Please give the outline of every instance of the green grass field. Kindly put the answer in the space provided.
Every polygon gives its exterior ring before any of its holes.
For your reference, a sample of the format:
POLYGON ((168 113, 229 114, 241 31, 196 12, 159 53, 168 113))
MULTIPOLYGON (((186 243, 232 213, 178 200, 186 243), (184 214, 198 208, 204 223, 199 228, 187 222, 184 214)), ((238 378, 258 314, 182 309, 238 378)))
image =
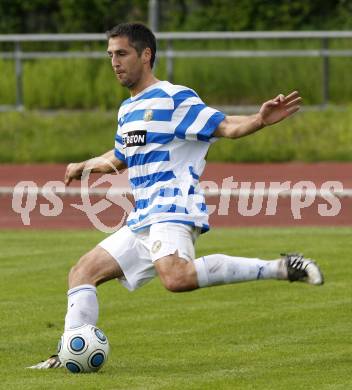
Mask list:
POLYGON ((326 284, 321 287, 274 281, 253 282, 205 289, 190 293, 172 294, 163 289, 157 279, 134 293, 130 293, 117 283, 111 282, 99 287, 100 307, 99 325, 108 335, 112 348, 107 365, 97 374, 73 375, 63 369, 47 371, 33 371, 24 369, 54 352, 62 329, 66 306, 66 274, 78 257, 102 239, 102 233, 87 231, 0 231, 1 293, 1 364, 1 389, 235 389, 352 389, 351 353, 352 287, 352 272, 350 264, 352 248, 352 228, 333 228, 259 229, 216 229, 198 239, 197 254, 222 253, 252 257, 273 258, 281 251, 299 250, 319 260, 326 277, 326 284))
MULTIPOLYGON (((12 163, 59 162, 81 161, 104 153, 112 148, 114 144, 116 112, 108 111, 96 111, 76 113, 65 112, 61 111, 49 114, 34 111, 21 113, 17 112, 0 113, 0 161, 12 163)), ((352 151, 352 134, 351 130, 352 114, 352 105, 342 110, 329 109, 321 112, 300 112, 288 120, 261 131, 249 137, 245 137, 235 140, 222 139, 211 146, 207 161, 241 162, 320 161, 351 161, 352 151)))

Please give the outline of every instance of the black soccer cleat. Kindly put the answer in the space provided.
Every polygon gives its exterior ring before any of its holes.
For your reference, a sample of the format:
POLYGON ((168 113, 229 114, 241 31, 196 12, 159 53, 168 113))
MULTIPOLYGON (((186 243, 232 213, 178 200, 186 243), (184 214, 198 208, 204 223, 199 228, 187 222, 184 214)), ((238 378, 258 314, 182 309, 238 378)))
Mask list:
POLYGON ((58 356, 59 355, 53 355, 48 358, 48 359, 37 364, 26 368, 33 369, 44 369, 59 368, 63 367, 63 366, 58 356))
POLYGON ((287 268, 287 274, 289 282, 300 281, 305 282, 314 285, 320 285, 324 283, 323 275, 319 267, 313 260, 304 258, 303 255, 296 253, 292 253, 288 254, 281 254, 287 268))

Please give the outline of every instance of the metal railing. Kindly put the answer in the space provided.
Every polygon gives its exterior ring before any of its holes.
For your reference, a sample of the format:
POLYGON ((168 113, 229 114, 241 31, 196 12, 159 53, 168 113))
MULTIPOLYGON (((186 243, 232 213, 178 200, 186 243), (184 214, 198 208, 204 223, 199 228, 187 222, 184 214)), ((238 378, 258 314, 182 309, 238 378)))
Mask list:
MULTIPOLYGON (((337 50, 329 49, 329 39, 335 39, 352 38, 352 31, 279 31, 275 32, 261 31, 253 32, 159 32, 155 34, 159 41, 166 41, 166 49, 158 52, 158 58, 166 58, 166 70, 168 80, 173 80, 175 58, 222 58, 297 57, 321 57, 323 69, 322 76, 322 108, 329 103, 329 79, 330 75, 329 62, 329 57, 352 57, 352 50, 337 50), (263 39, 320 39, 321 47, 317 49, 287 50, 174 50, 173 41, 190 40, 260 40, 263 39)), ((35 52, 23 51, 21 44, 27 42, 89 42, 106 40, 105 34, 80 33, 82 34, 26 34, 0 35, 0 42, 11 42, 15 45, 12 52, 0 52, 0 59, 14 59, 16 79, 16 108, 21 110, 24 106, 23 97, 23 72, 22 61, 29 59, 58 58, 106 58, 106 53, 102 51, 69 51, 35 52)))

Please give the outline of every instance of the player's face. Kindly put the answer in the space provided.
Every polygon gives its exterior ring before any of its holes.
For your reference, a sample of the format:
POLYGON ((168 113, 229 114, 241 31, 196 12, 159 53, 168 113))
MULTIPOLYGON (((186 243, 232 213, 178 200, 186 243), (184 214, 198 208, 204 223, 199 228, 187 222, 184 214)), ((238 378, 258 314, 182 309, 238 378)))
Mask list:
POLYGON ((142 76, 143 72, 143 54, 139 56, 135 48, 130 45, 128 37, 120 36, 122 37, 114 37, 109 39, 107 52, 111 59, 112 67, 118 80, 121 84, 121 85, 130 89, 134 87, 138 83, 142 76))

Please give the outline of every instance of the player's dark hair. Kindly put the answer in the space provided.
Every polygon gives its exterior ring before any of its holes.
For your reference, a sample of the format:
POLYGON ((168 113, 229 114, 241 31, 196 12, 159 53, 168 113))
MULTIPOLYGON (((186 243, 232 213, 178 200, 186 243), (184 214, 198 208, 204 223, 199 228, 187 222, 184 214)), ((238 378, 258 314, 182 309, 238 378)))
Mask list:
POLYGON ((109 39, 115 37, 124 36, 128 38, 130 45, 134 47, 138 54, 140 56, 145 48, 150 47, 151 53, 150 65, 152 69, 155 59, 156 49, 156 39, 154 35, 150 29, 144 25, 140 23, 121 23, 106 32, 107 38, 109 39))

